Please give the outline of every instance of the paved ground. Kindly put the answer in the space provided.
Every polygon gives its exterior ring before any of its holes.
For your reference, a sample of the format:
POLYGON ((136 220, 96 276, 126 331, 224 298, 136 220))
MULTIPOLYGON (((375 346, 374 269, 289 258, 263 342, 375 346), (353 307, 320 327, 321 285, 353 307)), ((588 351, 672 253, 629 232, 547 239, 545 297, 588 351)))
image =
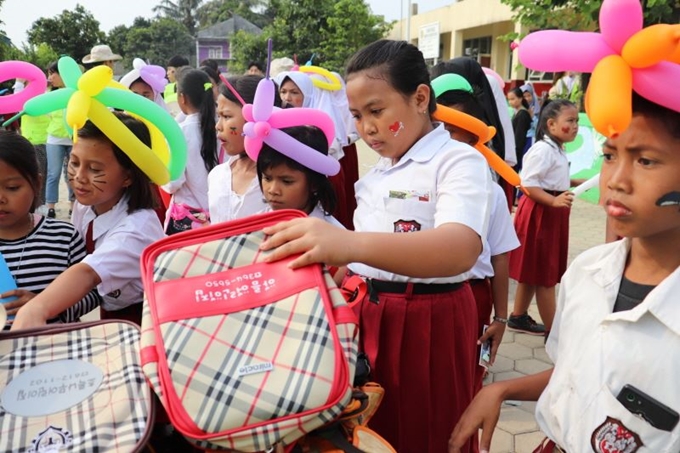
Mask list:
MULTIPOLYGON (((487 383, 509 379, 542 371, 550 367, 551 363, 545 351, 543 338, 506 330, 496 361, 485 381, 487 383)), ((535 403, 514 401, 505 403, 493 438, 490 453, 531 453, 544 437, 539 430, 534 417, 535 403)), ((600 207, 578 199, 574 204, 570 218, 569 263, 579 254, 587 249, 604 242, 605 232, 605 215, 600 207)), ((364 146, 359 146, 360 171, 363 175, 377 160, 376 154, 370 149, 364 146)), ((511 279, 509 303, 509 312, 511 312, 516 285, 511 279)), ((534 300, 529 311, 534 318, 540 320, 534 300)))

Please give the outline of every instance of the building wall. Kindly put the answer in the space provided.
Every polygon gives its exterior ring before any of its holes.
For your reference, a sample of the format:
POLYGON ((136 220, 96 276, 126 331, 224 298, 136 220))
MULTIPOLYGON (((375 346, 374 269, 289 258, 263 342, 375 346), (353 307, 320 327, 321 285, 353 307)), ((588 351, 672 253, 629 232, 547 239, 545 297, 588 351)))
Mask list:
POLYGON ((434 23, 439 23, 440 35, 440 52, 439 61, 446 60, 463 55, 463 44, 465 40, 491 36, 490 68, 497 72, 506 80, 523 79, 525 75, 524 67, 518 67, 517 53, 510 50, 509 42, 498 40, 498 37, 522 29, 512 21, 512 12, 508 6, 500 3, 500 0, 461 0, 444 7, 411 16, 410 22, 406 19, 397 22, 388 36, 389 39, 405 39, 408 31, 408 40, 417 46, 420 27, 434 23))
POLYGON ((228 40, 212 40, 200 39, 197 44, 197 48, 198 62, 208 58, 212 58, 219 61, 227 61, 230 57, 230 48, 228 40), (210 55, 210 48, 222 48, 222 58, 216 58, 210 55))

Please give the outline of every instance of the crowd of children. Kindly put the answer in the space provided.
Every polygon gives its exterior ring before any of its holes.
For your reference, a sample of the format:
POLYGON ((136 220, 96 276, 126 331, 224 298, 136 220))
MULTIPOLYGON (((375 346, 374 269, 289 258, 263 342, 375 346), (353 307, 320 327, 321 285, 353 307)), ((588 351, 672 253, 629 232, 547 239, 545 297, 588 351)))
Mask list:
MULTIPOLYGON (((262 73, 224 78, 209 62, 194 70, 180 56, 168 62, 168 81, 158 79, 159 70, 139 61, 122 82, 134 92, 168 109, 167 101, 177 103, 177 117, 187 145, 187 165, 181 176, 160 187, 168 196, 164 224, 158 220, 159 189, 112 139, 90 120, 71 138, 58 111, 44 119, 46 135, 36 146, 15 132, 0 132, 0 250, 18 288, 2 294, 13 331, 55 322, 73 322, 99 305, 102 318, 140 321, 143 293, 139 265, 141 251, 164 236, 273 210, 298 208, 309 216, 265 228, 269 262, 297 254, 291 267, 320 263, 339 268, 334 278, 340 283, 356 275, 367 281, 367 295, 354 307, 360 321, 360 350, 367 355, 373 379, 385 387, 385 398, 370 425, 400 453, 487 451, 504 399, 538 399, 537 421, 557 451, 660 451, 680 450, 679 429, 660 430, 653 421, 636 418, 620 400, 631 393, 677 421, 680 399, 663 376, 672 375, 680 327, 671 301, 676 287, 680 251, 677 174, 680 167, 680 114, 633 94, 633 119, 627 130, 605 141, 600 189, 611 229, 624 240, 586 251, 567 269, 570 209, 574 199, 565 144, 577 138, 579 114, 575 104, 563 98, 539 104, 530 85, 508 91, 507 99, 515 111, 510 125, 502 94, 474 59, 459 58, 428 68, 420 50, 404 41, 379 40, 356 52, 348 62, 339 93, 321 89, 315 76, 293 69, 275 75, 277 91, 271 107, 322 110, 336 126, 333 134, 302 121, 279 130, 316 157, 344 164, 337 176, 317 169, 285 150, 266 143, 255 154, 246 151, 247 114, 243 106, 254 103, 262 73), (484 369, 479 363, 480 349, 489 348, 486 365, 493 363, 506 327, 544 337, 554 370, 482 387, 484 369), (520 171, 525 194, 519 197, 513 223, 514 188, 501 180, 475 148, 481 138, 460 124, 442 124, 431 119, 439 104, 469 114, 497 131, 485 146, 520 171), (54 219, 59 181, 64 164, 73 205, 69 222, 54 219), (380 157, 376 165, 357 181, 355 139, 360 138, 380 157), (508 310, 509 277, 518 282, 512 310, 508 310), (527 312, 535 296, 542 323, 538 324, 527 312), (39 146, 46 144, 48 169, 39 166, 39 146), (628 448, 605 449, 603 443, 617 441, 628 448), (48 209, 43 217, 35 209, 44 202, 48 209)), ((116 111, 113 115, 146 146, 151 146, 151 132, 142 120, 116 111)), ((47 69, 53 90, 64 86, 55 63, 47 69)))

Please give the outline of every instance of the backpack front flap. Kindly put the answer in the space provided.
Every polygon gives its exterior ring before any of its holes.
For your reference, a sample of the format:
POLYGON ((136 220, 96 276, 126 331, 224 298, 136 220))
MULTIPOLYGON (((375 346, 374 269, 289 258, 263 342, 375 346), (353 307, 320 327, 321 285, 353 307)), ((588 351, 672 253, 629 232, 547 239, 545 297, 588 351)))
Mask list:
POLYGON ((142 258, 147 307, 143 327, 145 342, 142 348, 143 369, 159 395, 174 426, 186 436, 207 449, 217 446, 244 451, 263 451, 281 441, 290 442, 338 415, 351 396, 351 372, 346 350, 356 351, 356 346, 347 346, 347 336, 355 343, 356 319, 347 305, 337 301, 340 294, 330 297, 321 267, 316 265, 294 270, 287 267, 291 259, 266 264, 259 246, 265 238, 261 228, 302 215, 296 211, 278 211, 171 236, 149 247, 142 258), (341 319, 342 327, 336 323, 336 315, 341 319))
POLYGON ((98 322, 69 324, 0 334, 0 451, 35 453, 45 451, 127 453, 141 450, 150 432, 153 416, 152 394, 144 378, 139 360, 139 327, 128 322, 98 321, 98 322))

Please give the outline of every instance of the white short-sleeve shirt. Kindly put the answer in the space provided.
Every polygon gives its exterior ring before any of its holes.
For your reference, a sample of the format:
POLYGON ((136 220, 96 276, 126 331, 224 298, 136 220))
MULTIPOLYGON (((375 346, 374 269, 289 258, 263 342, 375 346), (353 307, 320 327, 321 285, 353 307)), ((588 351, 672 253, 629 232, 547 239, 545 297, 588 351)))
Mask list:
POLYGON ((143 288, 141 279, 140 260, 142 252, 148 245, 165 236, 156 212, 151 209, 138 210, 130 214, 127 213, 128 205, 125 196, 109 211, 99 216, 88 206, 75 202, 73 207, 72 222, 85 238, 89 222, 94 220, 92 234, 95 246, 94 252, 86 256, 82 262, 88 264, 99 276, 102 282, 96 287, 103 299, 102 307, 107 310, 118 310, 143 301, 143 288))
POLYGON ((244 217, 261 212, 269 206, 265 201, 258 183, 257 177, 254 177, 244 194, 237 194, 232 189, 232 163, 240 157, 232 156, 226 162, 215 167, 208 175, 208 188, 209 210, 212 224, 218 223, 244 217))
POLYGON ((187 162, 185 170, 179 178, 168 183, 162 186, 165 191, 173 195, 171 202, 177 204, 183 204, 193 208, 204 210, 208 210, 208 185, 207 181, 208 173, 201 153, 202 139, 200 128, 200 114, 189 114, 180 125, 185 137, 187 144, 187 162))
MULTIPOLYGON (((488 225, 491 181, 487 163, 480 153, 468 145, 452 140, 442 124, 438 124, 435 129, 422 138, 393 166, 391 159, 383 158, 362 178, 355 184, 357 203, 354 219, 355 230, 365 232, 408 232, 432 229, 447 223, 459 223, 469 227, 483 238, 488 225)), ((425 283, 452 283, 468 280, 469 273, 443 278, 414 278, 388 272, 359 263, 352 263, 349 267, 353 272, 366 277, 389 281, 405 281, 425 283)))
POLYGON ((563 277, 559 293, 557 311, 546 348, 549 355, 556 365, 549 383, 537 403, 536 416, 541 430, 568 452, 631 451, 661 453, 675 453, 680 451, 680 423, 670 432, 657 429, 628 411, 616 398, 625 384, 632 385, 680 414, 680 392, 677 385, 680 372, 680 267, 660 284, 634 309, 612 313, 630 247, 629 239, 592 248, 576 258, 563 277), (618 442, 618 448, 605 449, 601 446, 613 441, 618 442))
POLYGON ((569 189, 570 185, 569 163, 565 151, 549 138, 545 138, 535 143, 526 153, 523 159, 523 163, 521 174, 522 185, 526 187, 539 187, 546 190, 563 191, 569 189))
POLYGON ((491 262, 491 257, 503 254, 515 249, 520 245, 507 204, 507 200, 504 192, 498 184, 491 184, 492 195, 490 202, 490 211, 489 224, 486 235, 483 239, 483 249, 477 261, 470 272, 470 278, 477 279, 482 279, 495 276, 491 262))

